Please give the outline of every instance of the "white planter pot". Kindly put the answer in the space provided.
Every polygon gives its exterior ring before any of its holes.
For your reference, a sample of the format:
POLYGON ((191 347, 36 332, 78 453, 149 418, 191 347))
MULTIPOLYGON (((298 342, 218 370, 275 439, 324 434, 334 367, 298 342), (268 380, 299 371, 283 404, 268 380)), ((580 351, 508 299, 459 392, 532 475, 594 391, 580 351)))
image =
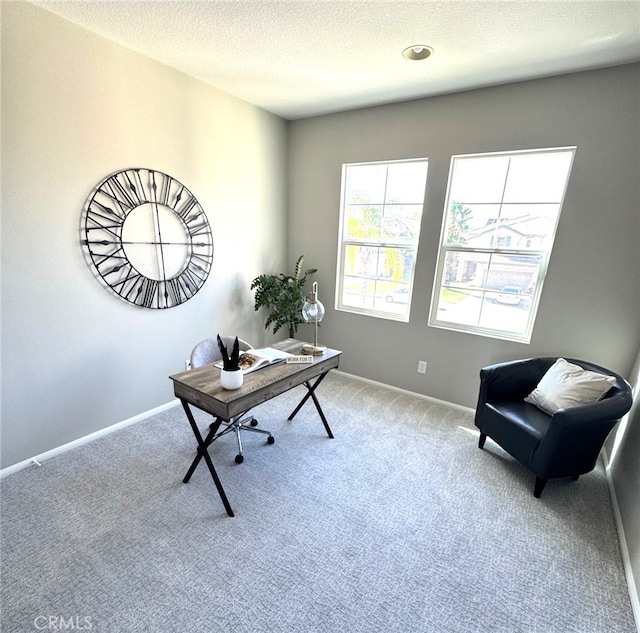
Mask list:
POLYGON ((243 373, 241 369, 230 371, 221 368, 220 379, 222 387, 228 390, 232 390, 237 389, 241 387, 243 383, 243 373))

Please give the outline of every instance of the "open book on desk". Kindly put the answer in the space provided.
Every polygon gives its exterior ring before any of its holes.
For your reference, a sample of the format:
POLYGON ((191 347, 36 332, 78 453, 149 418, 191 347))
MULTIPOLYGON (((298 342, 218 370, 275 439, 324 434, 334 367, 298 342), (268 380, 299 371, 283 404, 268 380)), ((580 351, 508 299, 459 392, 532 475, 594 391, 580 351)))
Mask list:
MULTIPOLYGON (((293 357, 295 355, 270 347, 254 349, 244 351, 240 353, 239 362, 240 367, 244 374, 252 372, 259 369, 276 363, 283 362, 289 357, 293 357)), ((216 366, 222 368, 222 360, 216 366)))

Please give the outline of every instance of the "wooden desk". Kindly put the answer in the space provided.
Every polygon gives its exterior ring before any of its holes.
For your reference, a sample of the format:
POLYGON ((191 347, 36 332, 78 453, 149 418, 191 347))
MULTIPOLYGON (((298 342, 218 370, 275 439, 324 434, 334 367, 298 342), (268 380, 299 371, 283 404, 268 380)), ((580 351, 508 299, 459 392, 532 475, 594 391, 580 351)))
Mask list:
MULTIPOLYGON (((234 515, 207 449, 215 437, 222 421, 228 421, 296 386, 305 385, 308 391, 288 418, 292 419, 310 397, 314 403, 329 437, 333 435, 316 395, 315 390, 330 370, 338 367, 341 351, 328 349, 323 355, 314 357, 313 364, 293 364, 279 363, 245 375, 242 388, 235 390, 225 390, 220 384, 220 370, 212 364, 169 376, 174 386, 174 394, 181 402, 198 444, 197 454, 183 481, 188 482, 200 460, 204 458, 228 515, 234 515), (207 436, 203 438, 193 416, 190 405, 213 415, 216 420, 211 424, 207 436)), ((300 354, 303 342, 293 338, 272 345, 272 347, 295 354, 300 354)))

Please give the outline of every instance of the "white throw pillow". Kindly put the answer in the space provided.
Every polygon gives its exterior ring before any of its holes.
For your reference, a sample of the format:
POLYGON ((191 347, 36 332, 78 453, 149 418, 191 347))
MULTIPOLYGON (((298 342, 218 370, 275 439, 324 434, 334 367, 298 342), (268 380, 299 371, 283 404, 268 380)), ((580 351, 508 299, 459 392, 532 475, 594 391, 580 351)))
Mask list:
POLYGON ((535 390, 525 398, 526 402, 533 404, 552 416, 559 409, 597 402, 605 395, 616 381, 616 378, 591 371, 585 370, 579 366, 568 362, 560 357, 548 370, 538 384, 535 390))

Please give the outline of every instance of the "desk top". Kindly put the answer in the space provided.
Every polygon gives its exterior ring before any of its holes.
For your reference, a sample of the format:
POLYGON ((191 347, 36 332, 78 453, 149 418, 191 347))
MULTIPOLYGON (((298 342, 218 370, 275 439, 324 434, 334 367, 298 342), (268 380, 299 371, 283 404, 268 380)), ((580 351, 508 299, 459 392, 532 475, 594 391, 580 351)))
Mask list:
MULTIPOLYGON (((312 364, 288 364, 281 362, 244 375, 243 386, 236 390, 225 390, 220 384, 220 370, 214 363, 169 376, 174 384, 174 392, 176 396, 213 415, 229 420, 253 407, 338 366, 341 351, 327 348, 324 354, 315 356, 312 364)), ((294 354, 300 354, 304 341, 290 338, 270 346, 294 354)))

